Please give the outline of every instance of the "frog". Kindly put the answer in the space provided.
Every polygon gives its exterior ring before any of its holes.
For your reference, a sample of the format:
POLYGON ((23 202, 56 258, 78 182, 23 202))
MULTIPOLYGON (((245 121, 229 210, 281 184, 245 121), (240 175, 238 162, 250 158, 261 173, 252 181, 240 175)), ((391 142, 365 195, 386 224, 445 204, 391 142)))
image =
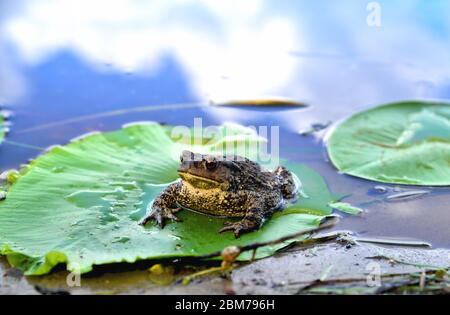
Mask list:
POLYGON ((185 150, 180 154, 180 165, 177 171, 180 179, 167 186, 148 208, 152 208, 139 223, 144 226, 150 221, 156 221, 160 228, 164 228, 167 220, 182 222, 176 215, 178 211, 185 209, 212 216, 228 218, 232 220, 225 222, 219 233, 231 231, 237 239, 243 234, 260 229, 265 221, 271 217, 274 212, 284 209, 288 203, 294 201, 297 197, 298 186, 293 174, 284 166, 279 166, 272 170, 266 170, 259 164, 245 157, 237 155, 203 154, 185 150))

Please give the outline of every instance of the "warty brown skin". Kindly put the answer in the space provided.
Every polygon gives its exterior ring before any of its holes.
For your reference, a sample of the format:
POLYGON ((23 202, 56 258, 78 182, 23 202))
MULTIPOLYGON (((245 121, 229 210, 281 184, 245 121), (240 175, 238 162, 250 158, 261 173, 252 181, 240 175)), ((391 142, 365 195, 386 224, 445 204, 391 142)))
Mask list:
POLYGON ((274 211, 282 209, 288 201, 296 198, 296 186, 291 173, 286 168, 279 166, 273 171, 264 171, 257 163, 242 157, 234 156, 203 155, 184 150, 180 158, 181 162, 178 172, 181 180, 168 186, 153 202, 151 213, 142 220, 140 224, 144 225, 151 220, 155 220, 162 229, 166 219, 181 221, 173 214, 184 208, 210 215, 241 218, 241 220, 233 222, 226 222, 224 227, 218 232, 233 231, 237 238, 243 233, 259 229, 265 220, 271 216, 274 211))

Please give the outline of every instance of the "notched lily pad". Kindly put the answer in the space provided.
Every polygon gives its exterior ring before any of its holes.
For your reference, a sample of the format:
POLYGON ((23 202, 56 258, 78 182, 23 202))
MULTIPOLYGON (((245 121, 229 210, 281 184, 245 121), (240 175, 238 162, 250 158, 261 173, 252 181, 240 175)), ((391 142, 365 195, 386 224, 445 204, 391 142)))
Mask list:
POLYGON ((410 101, 384 105, 356 114, 337 126, 329 138, 327 145, 330 158, 337 169, 347 174, 375 181, 390 183, 421 185, 446 186, 450 185, 450 104, 446 103, 410 101))
MULTIPOLYGON (((329 192, 323 179, 310 168, 298 164, 287 165, 303 183, 304 194, 309 198, 302 198, 282 212, 277 213, 258 231, 244 235, 236 240, 232 234, 217 234, 225 219, 217 218, 186 211, 178 213, 183 223, 170 223, 162 230, 153 224, 143 227, 137 224, 146 212, 147 205, 170 183, 177 179, 177 169, 179 162, 179 153, 189 145, 186 141, 175 141, 169 127, 153 123, 129 125, 118 131, 93 134, 63 146, 55 147, 33 161, 21 172, 21 176, 9 187, 7 199, 0 203, 0 253, 6 255, 12 265, 23 270, 28 275, 40 275, 48 273, 56 264, 65 263, 70 271, 82 273, 88 272, 96 265, 118 262, 133 262, 144 259, 206 255, 232 245, 242 245, 275 239, 306 229, 318 226, 324 217, 331 214, 332 209, 327 205, 338 198, 329 192)), ((224 145, 238 142, 236 153, 250 156, 256 152, 245 150, 243 143, 264 141, 253 132, 240 126, 221 126, 218 130, 230 132, 219 134, 189 148, 194 151, 219 152, 224 145)), ((258 249, 258 258, 270 255, 288 244, 281 244, 258 249)), ((238 259, 250 259, 245 252, 238 259)))

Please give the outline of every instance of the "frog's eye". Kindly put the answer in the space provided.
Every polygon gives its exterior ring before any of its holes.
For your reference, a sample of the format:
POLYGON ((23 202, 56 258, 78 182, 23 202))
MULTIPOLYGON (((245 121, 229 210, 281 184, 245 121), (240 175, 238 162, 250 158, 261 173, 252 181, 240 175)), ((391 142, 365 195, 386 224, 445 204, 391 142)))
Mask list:
POLYGON ((184 161, 184 159, 182 155, 180 155, 180 162, 183 163, 184 161))
POLYGON ((208 170, 212 170, 216 168, 218 163, 216 162, 218 161, 207 161, 206 160, 205 165, 208 170))

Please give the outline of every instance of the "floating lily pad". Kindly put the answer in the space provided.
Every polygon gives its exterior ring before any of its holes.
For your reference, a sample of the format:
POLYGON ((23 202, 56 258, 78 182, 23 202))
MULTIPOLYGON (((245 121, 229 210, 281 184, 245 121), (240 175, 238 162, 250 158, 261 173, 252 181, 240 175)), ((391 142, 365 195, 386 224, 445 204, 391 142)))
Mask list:
POLYGON ((410 101, 390 104, 378 107, 356 114, 337 126, 329 138, 327 145, 330 158, 337 169, 347 174, 367 179, 381 182, 402 184, 446 186, 450 185, 450 104, 446 103, 410 101))
POLYGON ((340 211, 345 213, 354 215, 359 214, 364 210, 360 208, 352 205, 348 203, 342 202, 333 202, 328 205, 332 208, 340 211))
MULTIPOLYGON (((258 231, 244 235, 239 239, 235 239, 232 233, 218 234, 224 219, 194 213, 186 210, 179 213, 184 222, 170 223, 162 230, 152 223, 144 227, 137 224, 146 212, 146 207, 167 185, 177 179, 178 155, 189 144, 175 140, 167 127, 152 123, 130 125, 113 132, 92 134, 74 141, 65 146, 55 147, 29 164, 10 188, 6 199, 0 203, 0 253, 6 255, 12 265, 21 269, 28 275, 40 275, 48 273, 56 264, 65 263, 68 270, 83 273, 88 272, 96 265, 118 262, 133 262, 144 259, 172 257, 198 256, 220 250, 229 245, 241 245, 270 240, 319 225, 323 218, 332 212, 328 204, 337 199, 328 190, 324 180, 315 172, 304 165, 287 165, 302 181, 307 198, 302 198, 285 211, 279 212, 258 231)), ((257 135, 245 129, 234 127, 220 127, 231 132, 231 136, 216 136, 196 146, 195 151, 216 152, 224 143, 262 141, 257 135)), ((258 252, 258 258, 270 255, 286 244, 261 248, 258 252)), ((241 255, 240 259, 248 259, 249 255, 241 255)))

